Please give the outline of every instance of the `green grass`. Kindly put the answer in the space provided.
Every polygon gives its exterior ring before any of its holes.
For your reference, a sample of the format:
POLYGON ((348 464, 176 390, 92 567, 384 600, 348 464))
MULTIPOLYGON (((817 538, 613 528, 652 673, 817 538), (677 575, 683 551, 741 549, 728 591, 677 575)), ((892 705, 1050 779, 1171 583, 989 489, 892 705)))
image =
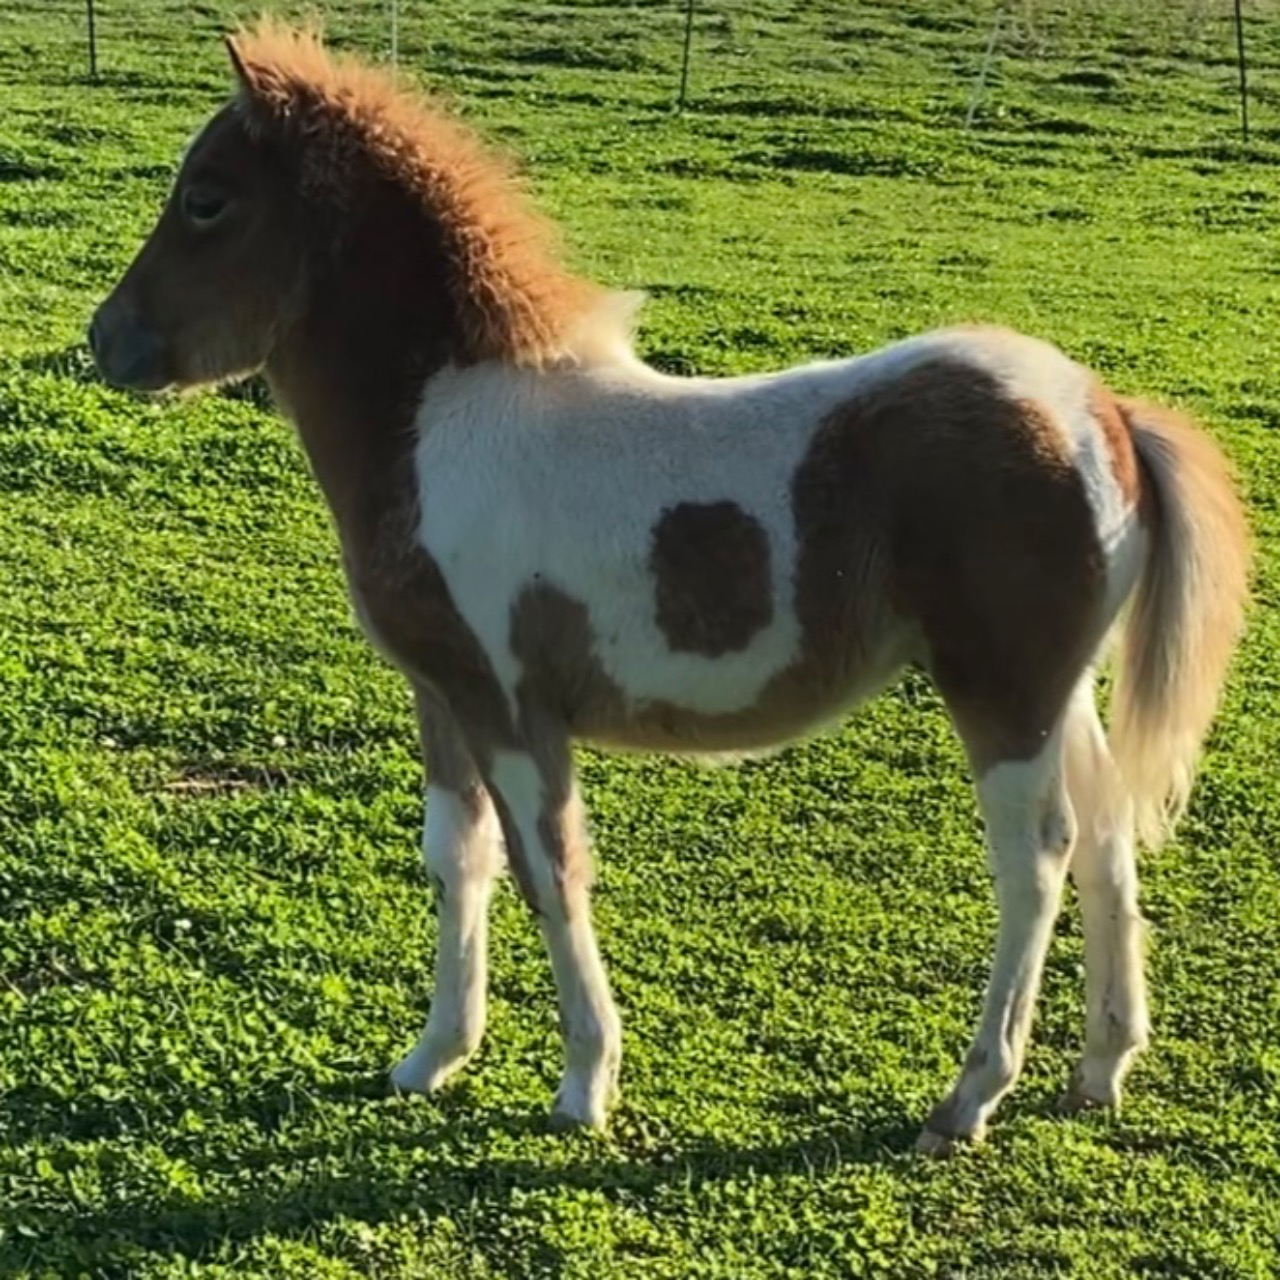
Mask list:
MULTIPOLYGON (((1017 4, 971 132, 962 128, 992 11, 955 0, 701 5, 689 111, 674 115, 682 6, 671 3, 402 3, 401 63, 522 154, 532 183, 590 274, 651 293, 641 345, 662 367, 727 374, 851 352, 952 319, 996 319, 1056 340, 1122 389, 1175 402, 1197 414, 1240 464, 1258 541, 1257 607, 1180 841, 1143 859, 1156 1039, 1119 1118, 1052 1114, 1082 1034, 1081 936, 1071 900, 1056 931, 1028 1070, 984 1147, 942 1164, 912 1155, 915 1127, 962 1057, 985 982, 995 915, 961 754, 931 691, 910 679, 832 738, 732 772, 582 756, 600 861, 597 923, 625 1020, 624 1102, 607 1137, 552 1135, 543 1121, 560 1063, 551 984, 535 930, 508 885, 496 901, 491 1032, 470 1072, 439 1100, 385 1100, 370 1083, 411 1044, 427 1005, 434 922, 417 851, 420 787, 408 694, 352 625, 327 519, 289 431, 252 399, 213 395, 158 406, 107 391, 93 379, 81 342, 84 324, 150 225, 181 147, 228 85, 217 38, 233 8, 153 0, 100 3, 102 82, 85 78, 79 0, 0 1, 0 1276, 353 1277, 1273 1276, 1280 1267, 1280 721, 1280 236, 1280 9, 1249 4, 1255 140, 1239 143, 1227 5, 1017 4)), ((334 37, 377 51, 379 4, 324 5, 334 37)))

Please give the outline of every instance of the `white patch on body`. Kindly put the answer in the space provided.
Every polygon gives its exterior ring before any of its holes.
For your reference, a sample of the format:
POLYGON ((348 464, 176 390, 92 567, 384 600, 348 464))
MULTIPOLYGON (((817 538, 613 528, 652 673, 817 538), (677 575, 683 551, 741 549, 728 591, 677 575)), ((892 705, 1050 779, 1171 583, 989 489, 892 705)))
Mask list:
POLYGON ((633 702, 660 701, 708 715, 752 707, 769 681, 795 658, 802 638, 794 607, 797 540, 789 486, 818 426, 837 406, 933 353, 940 344, 926 336, 859 359, 817 363, 778 374, 727 379, 675 378, 658 373, 619 349, 608 362, 538 374, 496 364, 442 370, 427 386, 419 411, 418 477, 421 497, 420 540, 438 564, 460 613, 481 642, 510 697, 521 673, 510 644, 511 610, 521 591, 536 583, 556 588, 588 608, 600 665, 633 702), (653 529, 665 512, 682 503, 708 504, 728 501, 758 522, 769 542, 773 614, 743 649, 714 657, 672 650, 656 619, 655 584, 650 564, 653 529))

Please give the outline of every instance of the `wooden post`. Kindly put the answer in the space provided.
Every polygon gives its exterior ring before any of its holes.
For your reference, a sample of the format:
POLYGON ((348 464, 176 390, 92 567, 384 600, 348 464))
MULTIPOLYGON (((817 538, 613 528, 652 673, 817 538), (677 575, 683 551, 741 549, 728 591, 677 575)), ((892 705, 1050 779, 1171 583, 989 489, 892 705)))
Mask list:
POLYGON ((96 38, 95 5, 94 0, 87 0, 88 35, 89 51, 89 65, 90 77, 94 80, 98 79, 96 48, 96 38))
POLYGON ((1004 16, 1004 8, 999 8, 996 12, 988 42, 976 81, 971 92, 970 99, 965 118, 964 127, 966 131, 970 130, 985 91, 986 81, 994 55, 1004 16))
POLYGON ((686 102, 691 52, 691 45, 695 4, 695 0, 687 0, 681 80, 678 103, 678 110, 683 110, 686 102))
POLYGON ((1243 140, 1247 145, 1249 138, 1247 95, 1246 64, 1241 0, 1235 0, 1235 14, 1239 71, 1241 118, 1243 140))

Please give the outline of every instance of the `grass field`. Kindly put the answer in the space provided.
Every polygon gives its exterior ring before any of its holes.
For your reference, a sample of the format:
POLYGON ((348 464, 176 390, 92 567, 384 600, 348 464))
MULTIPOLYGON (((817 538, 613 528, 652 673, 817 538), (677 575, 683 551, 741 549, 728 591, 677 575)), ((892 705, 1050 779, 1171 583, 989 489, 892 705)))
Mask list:
MULTIPOLYGON (((1256 611, 1181 839, 1143 860, 1156 1037, 1120 1117, 1057 1118, 1052 1109, 1083 1035, 1081 933, 1070 897, 1054 939, 1028 1072, 984 1147, 940 1163, 911 1153, 916 1126, 959 1062, 981 999, 995 923, 975 807, 959 750, 930 688, 911 678, 837 735, 763 763, 711 773, 661 761, 581 759, 600 854, 597 924, 625 1020, 624 1102, 607 1137, 552 1135, 543 1119, 560 1065, 553 995, 536 931, 508 885, 496 901, 491 1032, 473 1068, 440 1100, 382 1098, 379 1076, 412 1042, 427 1004, 434 921, 417 850, 420 782, 408 695, 351 622, 328 523, 289 431, 251 394, 152 405, 102 388, 81 340, 87 317, 148 229, 183 143, 228 87, 218 40, 235 5, 101 0, 101 82, 85 78, 80 0, 0 0, 0 1276, 519 1277, 1273 1277, 1280 1269, 1280 383, 1280 7, 1249 3, 1255 139, 1240 144, 1227 4, 1015 4, 971 132, 963 125, 992 10, 952 0, 702 3, 688 112, 673 115, 682 18, 679 3, 402 2, 401 63, 522 155, 532 184, 590 274, 651 293, 640 344, 663 368, 725 374, 852 352, 949 320, 996 319, 1056 340, 1123 390, 1169 399, 1200 416, 1240 465, 1259 544, 1256 611)), ((381 51, 380 4, 323 4, 334 38, 381 51)))

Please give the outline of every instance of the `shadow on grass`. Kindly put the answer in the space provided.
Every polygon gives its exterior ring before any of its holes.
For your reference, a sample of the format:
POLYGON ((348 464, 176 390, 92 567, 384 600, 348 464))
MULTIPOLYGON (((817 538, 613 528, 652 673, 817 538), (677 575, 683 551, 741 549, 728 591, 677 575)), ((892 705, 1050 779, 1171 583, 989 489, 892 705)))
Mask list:
MULTIPOLYGON (((55 375, 81 384, 98 383, 102 381, 98 373, 86 341, 68 345, 62 348, 27 356, 18 361, 18 367, 29 373, 55 375)), ((86 327, 89 319, 87 315, 85 321, 86 327)))
MULTIPOLYGON (((252 1119, 268 1143, 243 1145, 239 1151, 183 1155, 183 1162, 200 1180, 237 1178, 243 1189, 202 1197, 176 1187, 156 1194, 155 1183, 111 1209, 71 1214, 62 1209, 0 1206, 0 1275, 38 1266, 41 1274, 73 1274, 139 1260, 142 1252, 195 1260, 266 1237, 310 1238, 327 1224, 356 1221, 371 1226, 397 1219, 451 1217, 466 1221, 468 1237, 482 1252, 504 1237, 502 1226, 530 1190, 564 1188, 612 1197, 645 1198, 668 1187, 696 1188, 745 1176, 802 1174, 895 1160, 911 1147, 916 1130, 905 1115, 864 1130, 837 1125, 789 1142, 740 1146, 714 1141, 625 1154, 625 1141, 595 1144, 590 1137, 558 1136, 555 1155, 490 1155, 528 1138, 552 1140, 545 1111, 501 1112, 479 1110, 463 1089, 425 1105, 388 1099, 384 1075, 354 1076, 305 1093, 283 1088, 219 1112, 221 1120, 252 1119), (360 1112, 361 1105, 414 1108, 422 1122, 411 1130, 373 1135, 342 1123, 349 1106, 360 1112), (333 1106, 343 1109, 316 1135, 271 1147, 269 1138, 288 1117, 333 1106)), ((160 1132, 167 1120, 126 1101, 100 1105, 86 1129, 86 1111, 69 1117, 65 1100, 44 1089, 11 1091, 4 1100, 0 1120, 9 1142, 54 1137, 54 1112, 67 1120, 61 1136, 75 1139, 160 1132), (42 1120, 22 1133, 8 1126, 21 1113, 42 1112, 42 1120)), ((556 1274, 564 1260, 548 1245, 546 1262, 556 1274)))

